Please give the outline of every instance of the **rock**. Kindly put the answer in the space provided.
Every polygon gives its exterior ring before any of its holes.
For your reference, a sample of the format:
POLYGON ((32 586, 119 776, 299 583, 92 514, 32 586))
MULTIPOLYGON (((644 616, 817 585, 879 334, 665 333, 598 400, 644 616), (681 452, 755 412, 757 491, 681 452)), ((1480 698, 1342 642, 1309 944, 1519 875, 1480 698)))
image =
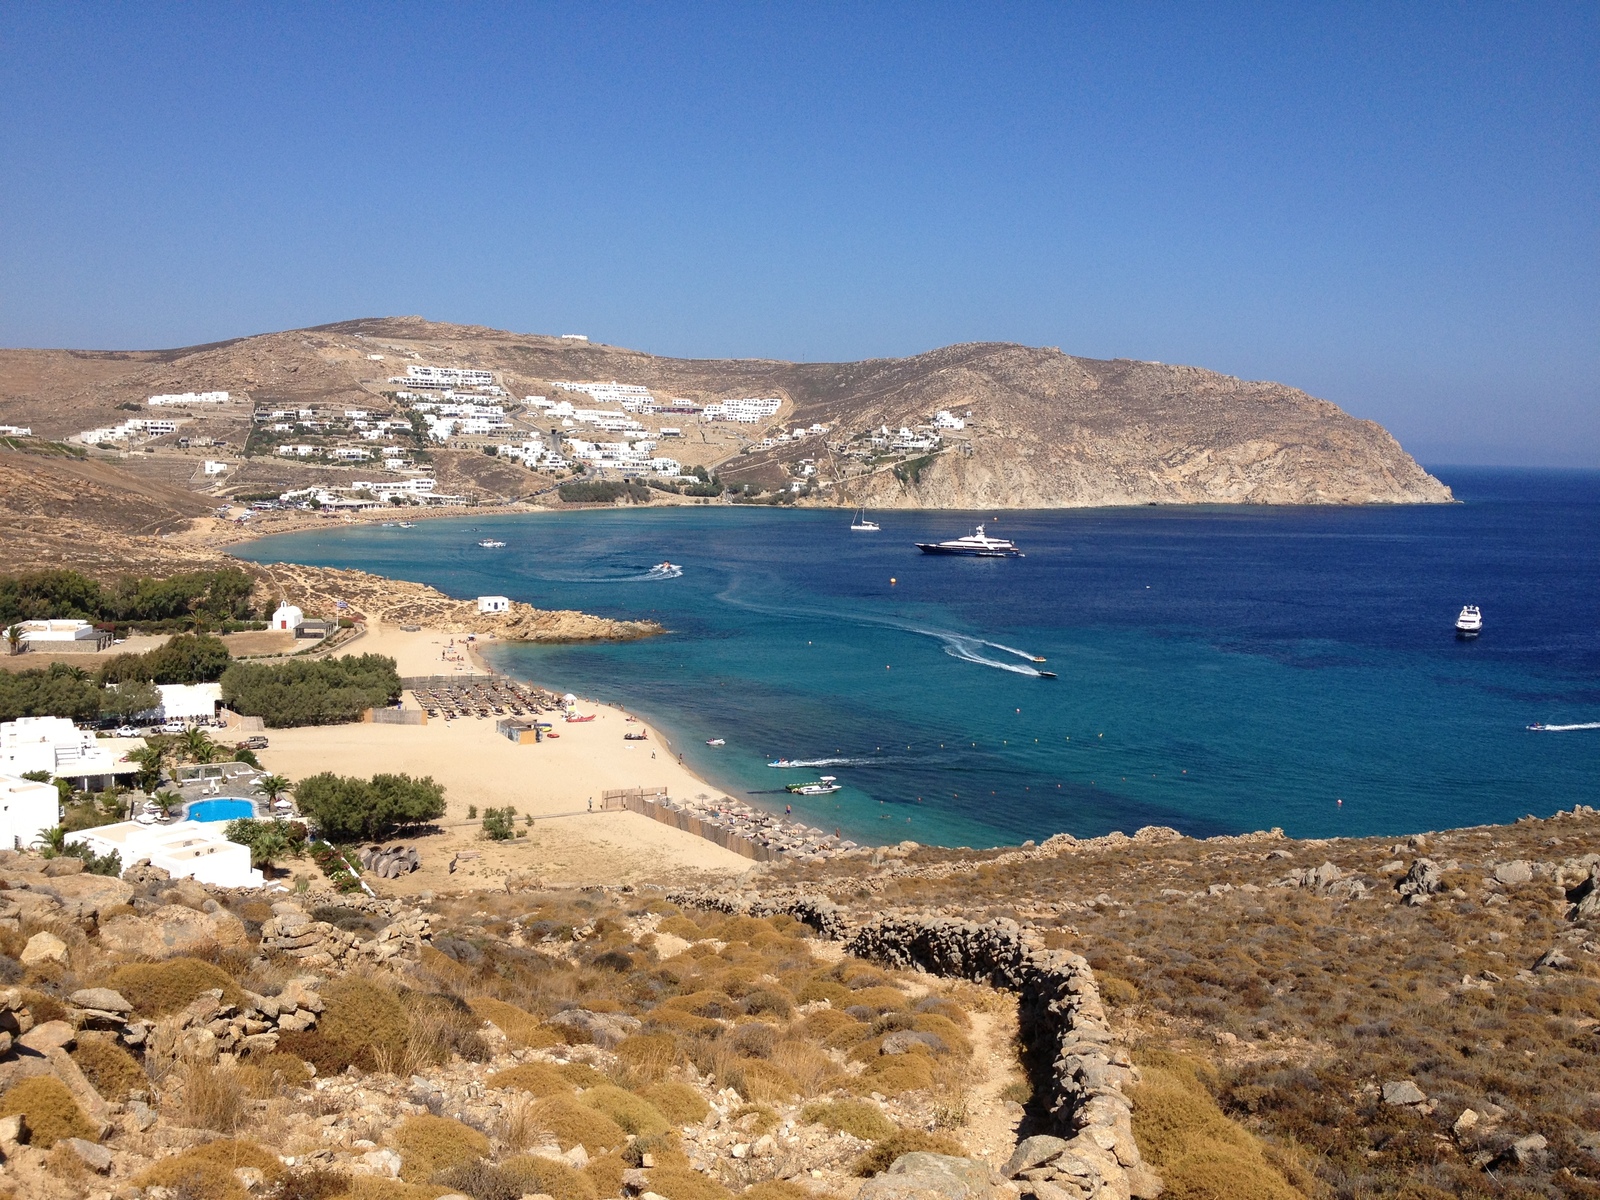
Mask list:
POLYGON ((989 1200, 994 1195, 989 1169, 985 1164, 970 1159, 924 1152, 914 1152, 897 1158, 886 1172, 871 1179, 857 1192, 857 1200, 989 1200))
POLYGON ((72 992, 69 998, 72 1004, 80 1008, 115 1013, 132 1013, 132 1006, 120 993, 108 988, 88 988, 72 992))
POLYGON ((100 939, 106 950, 124 955, 160 958, 204 952, 222 945, 240 945, 243 940, 243 928, 236 918, 230 918, 238 929, 229 926, 225 933, 231 940, 236 933, 237 940, 223 941, 219 936, 219 926, 216 917, 181 905, 163 905, 142 916, 118 916, 100 928, 100 939))
POLYGON ((1156 1200, 1164 1190, 1164 1182, 1158 1174, 1146 1164, 1141 1163, 1126 1170, 1131 1200, 1156 1200))
POLYGON ((72 1137, 58 1140, 56 1145, 63 1146, 85 1166, 98 1174, 109 1174, 113 1160, 111 1152, 104 1147, 81 1138, 72 1137))
POLYGON ((315 1014, 323 1011, 323 1000, 310 988, 315 978, 295 977, 283 985, 276 999, 280 1011, 299 1009, 315 1014))
POLYGON ((641 1027, 639 1019, 619 1013, 596 1013, 581 1009, 568 1009, 549 1018, 549 1024, 581 1030, 588 1033, 593 1043, 607 1049, 612 1048, 641 1027))
POLYGON ((564 1153, 562 1157, 575 1169, 580 1170, 587 1166, 590 1160, 586 1149, 580 1142, 564 1153))
POLYGON ((1068 1143, 1065 1139, 1044 1135, 1035 1135, 1021 1141, 1000 1171, 1005 1178, 1015 1178, 1020 1172, 1052 1161, 1067 1149, 1068 1143))
POLYGON ((157 1122, 157 1113, 146 1102, 135 1100, 127 1102, 125 1106, 125 1123, 132 1132, 144 1132, 157 1122))
POLYGON ((36 966, 48 963, 67 965, 69 961, 69 952, 66 943, 55 935, 46 931, 41 931, 30 938, 19 957, 19 961, 25 966, 36 966))
POLYGON ((1420 856, 1414 862, 1404 877, 1396 884, 1396 890, 1403 896, 1423 896, 1435 894, 1443 888, 1442 871, 1433 860, 1420 856))
POLYGON ((234 1169, 233 1176, 240 1186, 247 1192, 258 1192, 264 1190, 266 1183, 264 1172, 260 1168, 252 1167, 240 1167, 234 1169))
POLYGON ((83 873, 86 865, 82 859, 68 855, 61 855, 45 862, 42 872, 45 877, 54 879, 83 873))
POLYGON ((278 1017, 278 1029, 282 1032, 300 1032, 310 1029, 315 1023, 315 1015, 305 1010, 297 1010, 283 1013, 278 1017))
POLYGON ((43 1055, 52 1049, 66 1049, 75 1045, 76 1031, 68 1022, 57 1020, 37 1025, 17 1039, 21 1045, 36 1054, 43 1055))
POLYGON ((919 1047, 925 1047, 935 1052, 943 1051, 946 1047, 943 1042, 936 1034, 906 1030, 889 1033, 881 1044, 880 1053, 884 1055, 900 1055, 911 1051, 919 1047))
POLYGON ((1531 864, 1525 860, 1515 860, 1498 864, 1494 868, 1493 875, 1496 881, 1505 886, 1516 886, 1530 882, 1534 876, 1531 864))
POLYGON ((1382 1089, 1384 1103, 1394 1106, 1405 1106, 1423 1104, 1427 1098, 1414 1082, 1408 1081, 1393 1081, 1384 1083, 1382 1089))
POLYGON ((129 904, 134 892, 132 885, 114 877, 84 873, 52 879, 42 888, 68 905, 76 904, 88 915, 98 916, 100 912, 113 906, 129 904))
POLYGON ((1519 1165, 1527 1166, 1536 1164, 1542 1160, 1548 1147, 1547 1139, 1543 1135, 1534 1133, 1515 1140, 1510 1147, 1510 1154, 1519 1165))
POLYGON ((13 1153, 16 1147, 28 1142, 30 1133, 25 1118, 22 1113, 0 1118, 0 1149, 8 1157, 13 1153))
POLYGON ((1479 1121, 1479 1114, 1469 1107, 1463 1111, 1452 1125, 1453 1132, 1459 1138, 1475 1127, 1479 1121))
POLYGON ((401 1155, 394 1150, 385 1148, 369 1151, 353 1161, 358 1172, 379 1178, 390 1179, 398 1178, 402 1163, 401 1155))
POLYGON ((1558 947, 1552 947, 1543 954, 1534 965, 1533 970, 1537 971, 1541 970, 1564 971, 1576 969, 1576 963, 1558 947))

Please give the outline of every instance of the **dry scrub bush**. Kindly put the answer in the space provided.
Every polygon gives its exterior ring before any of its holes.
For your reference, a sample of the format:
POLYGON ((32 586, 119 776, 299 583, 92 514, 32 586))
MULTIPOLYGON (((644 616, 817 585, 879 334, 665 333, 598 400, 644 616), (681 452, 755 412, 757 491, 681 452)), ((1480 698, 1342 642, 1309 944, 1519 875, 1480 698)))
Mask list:
POLYGON ((729 1075, 730 1081, 739 1080, 732 1085, 746 1098, 753 1101, 786 1102, 796 1097, 801 1091, 798 1081, 784 1069, 768 1061, 746 1058, 737 1060, 729 1075))
POLYGON ((643 1082, 653 1082, 666 1076, 678 1060, 680 1052, 676 1038, 669 1034, 659 1033, 629 1036, 614 1048, 614 1052, 630 1069, 633 1075, 643 1082))
POLYGON ((527 1092, 536 1097, 572 1093, 574 1086, 557 1067, 544 1063, 530 1062, 494 1073, 485 1081, 488 1087, 527 1092))
POLYGON ((180 957, 153 963, 127 963, 113 969, 97 984, 117 991, 132 1003, 137 1013, 144 1016, 160 1016, 179 1011, 208 990, 222 989, 224 1004, 243 1004, 244 995, 234 978, 215 964, 191 957, 180 957))
POLYGON ((404 1065, 411 1042, 411 1028, 404 1009, 394 993, 374 981, 357 976, 347 976, 331 981, 323 990, 324 1010, 311 1034, 289 1035, 295 1039, 294 1046, 285 1046, 281 1037, 279 1047, 312 1061, 320 1074, 334 1074, 352 1064, 367 1070, 382 1069, 379 1064, 404 1065), (307 1048, 318 1054, 322 1062, 301 1051, 307 1048))
POLYGON ((281 1052, 250 1054, 235 1070, 241 1085, 250 1096, 259 1099, 269 1099, 307 1081, 311 1076, 306 1063, 296 1056, 281 1052))
POLYGON ((798 1184, 786 1180, 776 1179, 765 1181, 752 1185, 739 1194, 742 1200, 833 1200, 829 1194, 816 1192, 798 1184))
POLYGON ((806 982, 798 991, 797 998, 800 1003, 810 1003, 824 1000, 841 1009, 851 1002, 851 990, 835 980, 823 978, 815 978, 806 982))
POLYGON ((670 1126, 666 1118, 648 1100, 610 1084, 605 1084, 588 1089, 579 1098, 580 1103, 607 1116, 627 1133, 643 1137, 658 1135, 667 1132, 670 1126))
POLYGON ((846 1011, 862 1008, 871 1009, 874 1016, 906 1007, 907 999, 903 993, 891 986, 870 986, 853 992, 846 1005, 846 1011))
POLYGON ((1258 1141, 1247 1130, 1227 1118, 1192 1068, 1173 1054, 1146 1055, 1141 1062, 1142 1082, 1132 1088, 1134 1135, 1145 1157, 1165 1180, 1169 1200, 1298 1200, 1302 1197, 1271 1164, 1258 1141))
POLYGON ((259 1169, 270 1186, 285 1178, 285 1169, 277 1155, 252 1142, 228 1139, 219 1139, 160 1160, 135 1177, 134 1185, 141 1188, 162 1187, 174 1189, 180 1196, 185 1194, 212 1200, 248 1200, 249 1194, 239 1183, 233 1173, 236 1169, 245 1167, 259 1169))
POLYGON ((479 1032, 480 1022, 466 1003, 451 995, 432 993, 402 992, 399 1001, 407 1026, 402 1048, 397 1055, 386 1045, 375 1043, 372 1048, 373 1059, 381 1072, 404 1076, 447 1062, 455 1054, 468 1061, 485 1061, 489 1056, 488 1046, 479 1032))
POLYGON ((931 1088, 935 1081, 934 1063, 930 1055, 913 1052, 894 1056, 880 1056, 868 1064, 866 1071, 852 1080, 854 1087, 861 1093, 878 1092, 888 1096, 898 1096, 908 1092, 931 1088))
POLYGON ((678 1081, 666 1080, 649 1085, 639 1093, 649 1101, 673 1124, 679 1126, 698 1123, 709 1113, 709 1105, 697 1089, 678 1081))
POLYGON ((619 1153, 609 1153, 592 1157, 582 1173, 589 1180, 600 1197, 618 1197, 623 1195, 623 1172, 634 1165, 619 1153))
POLYGON ((82 1111, 65 1085, 53 1076, 34 1076, 12 1085, 0 1098, 0 1117, 23 1114, 31 1132, 32 1145, 48 1150, 59 1139, 76 1137, 98 1142, 99 1130, 82 1111))
POLYGON ((482 1020, 492 1023, 504 1033, 511 1045, 517 1048, 542 1048, 561 1043, 559 1035, 543 1024, 540 1018, 510 1003, 489 996, 476 996, 467 1001, 473 1013, 482 1020))
POLYGON ((770 1132, 779 1125, 780 1119, 776 1111, 766 1105, 754 1104, 746 1104, 732 1114, 732 1122, 757 1137, 770 1132), (744 1123, 746 1118, 751 1118, 750 1122, 744 1123))
POLYGON ((876 1105, 864 1101, 840 1100, 808 1104, 803 1110, 800 1118, 807 1123, 819 1124, 831 1129, 844 1132, 862 1140, 875 1142, 890 1138, 897 1128, 876 1105))
POLYGON ((536 1127, 552 1135, 564 1151, 579 1143, 592 1155, 618 1148, 627 1142, 627 1133, 605 1114, 565 1096, 551 1096, 542 1100, 531 1109, 530 1118, 536 1127))
POLYGON ((720 1183, 696 1171, 686 1164, 665 1163, 649 1171, 650 1189, 672 1200, 731 1200, 734 1193, 720 1183))
MULTIPOLYGON (((599 1193, 592 1178, 563 1163, 537 1156, 524 1156, 507 1160, 501 1168, 521 1189, 515 1196, 542 1194, 552 1196, 556 1200, 595 1200, 599 1193)), ((620 1194, 620 1172, 617 1190, 602 1193, 607 1196, 620 1194)))
POLYGON ((844 1083, 841 1073, 833 1060, 804 1040, 785 1038, 775 1046, 769 1059, 772 1066, 793 1078, 800 1096, 816 1096, 844 1083))
POLYGON ((57 996, 25 987, 20 989, 21 998, 32 1014, 36 1025, 52 1021, 67 1020, 69 1015, 67 1008, 57 996))
POLYGON ((667 934, 692 942, 702 939, 707 936, 700 927, 683 915, 675 915, 664 918, 656 927, 659 932, 667 934))
POLYGON ((876 1143, 852 1164, 852 1173, 864 1177, 878 1174, 886 1170, 902 1155, 915 1152, 925 1152, 962 1157, 967 1153, 963 1145, 954 1138, 942 1133, 931 1133, 914 1129, 900 1129, 876 1143))
POLYGON ((475 1161, 487 1155, 490 1149, 488 1139, 478 1131, 455 1120, 429 1115, 420 1115, 409 1118, 387 1135, 390 1145, 402 1154, 401 1178, 408 1182, 424 1182, 439 1172, 475 1161))
POLYGON ((348 1190, 336 1196, 333 1200, 434 1200, 449 1193, 450 1189, 442 1185, 414 1184, 401 1181, 366 1177, 354 1177, 349 1182, 348 1190))
POLYGON ((120 1046, 111 1034, 86 1031, 77 1033, 76 1044, 70 1056, 96 1090, 108 1100, 116 1102, 125 1099, 129 1091, 147 1091, 150 1081, 139 1061, 120 1046))
POLYGON ((645 1023, 648 1029, 663 1030, 691 1036, 717 1036, 723 1028, 718 1021, 668 1007, 662 1003, 645 1014, 645 1023))
POLYGON ((243 1125, 250 1110, 245 1081, 234 1068, 224 1067, 191 1059, 178 1062, 174 1075, 177 1095, 172 1118, 183 1127, 233 1134, 243 1125))

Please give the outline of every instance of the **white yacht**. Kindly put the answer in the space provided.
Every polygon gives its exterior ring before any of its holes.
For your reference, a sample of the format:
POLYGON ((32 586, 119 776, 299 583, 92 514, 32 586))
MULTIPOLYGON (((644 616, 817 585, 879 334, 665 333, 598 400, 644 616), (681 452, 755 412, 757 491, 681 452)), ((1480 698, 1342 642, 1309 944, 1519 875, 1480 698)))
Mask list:
POLYGON ((482 548, 500 548, 504 547, 506 543, 502 540, 490 539, 479 540, 477 545, 482 548))
POLYGON ((1023 557, 1022 553, 1011 540, 986 536, 983 525, 979 525, 974 534, 936 543, 916 543, 917 548, 928 554, 956 555, 990 557, 1023 557))
POLYGON ((1479 608, 1474 605, 1466 605, 1461 610, 1455 624, 1456 636, 1461 639, 1470 639, 1478 636, 1482 628, 1482 616, 1479 608))
POLYGON ((878 532, 881 528, 879 524, 866 518, 864 514, 864 509, 859 509, 853 519, 850 528, 852 532, 878 532))

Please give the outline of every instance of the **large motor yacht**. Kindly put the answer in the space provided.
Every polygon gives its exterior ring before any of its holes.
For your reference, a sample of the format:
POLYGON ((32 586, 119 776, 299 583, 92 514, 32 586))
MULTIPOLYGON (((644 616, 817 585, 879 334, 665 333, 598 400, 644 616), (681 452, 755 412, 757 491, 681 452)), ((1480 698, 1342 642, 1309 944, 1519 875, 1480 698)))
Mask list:
POLYGON ((1482 616, 1479 608, 1474 605, 1466 605, 1462 609, 1455 623, 1456 637, 1463 639, 1477 638, 1482 628, 1482 616))
POLYGON ((916 543, 917 548, 928 554, 957 555, 989 557, 1022 557, 1022 553, 1011 540, 986 536, 983 525, 979 525, 974 534, 936 543, 916 543))

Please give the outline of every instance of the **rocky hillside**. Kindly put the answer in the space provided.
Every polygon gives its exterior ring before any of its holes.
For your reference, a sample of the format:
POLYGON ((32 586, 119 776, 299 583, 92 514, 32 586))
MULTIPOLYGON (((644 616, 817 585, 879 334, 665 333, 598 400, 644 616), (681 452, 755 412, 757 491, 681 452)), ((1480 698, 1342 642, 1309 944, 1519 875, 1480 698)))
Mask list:
MULTIPOLYGON (((516 395, 549 394, 551 380, 614 380, 697 401, 772 395, 785 401, 774 427, 829 425, 829 434, 762 448, 758 429, 721 427, 711 436, 681 442, 682 460, 720 468, 727 479, 775 484, 790 477, 802 458, 816 460, 820 475, 842 481, 826 498, 853 505, 975 508, 1163 503, 1432 503, 1450 500, 1449 489, 1425 473, 1383 428, 1285 385, 1246 381, 1193 367, 1077 358, 1053 349, 998 343, 959 345, 908 358, 841 364, 802 364, 762 360, 678 360, 596 344, 403 318, 383 318, 252 337, 214 345, 159 352, 0 351, 0 422, 32 425, 41 436, 60 437, 106 421, 155 392, 226 389, 257 404, 334 407, 371 405, 405 361, 494 369, 516 395), (934 454, 851 455, 873 431, 926 424, 941 409, 968 422, 934 454)), ((492 495, 515 494, 517 479, 485 482, 492 495)), ((207 429, 242 443, 248 417, 238 431, 207 429)))

